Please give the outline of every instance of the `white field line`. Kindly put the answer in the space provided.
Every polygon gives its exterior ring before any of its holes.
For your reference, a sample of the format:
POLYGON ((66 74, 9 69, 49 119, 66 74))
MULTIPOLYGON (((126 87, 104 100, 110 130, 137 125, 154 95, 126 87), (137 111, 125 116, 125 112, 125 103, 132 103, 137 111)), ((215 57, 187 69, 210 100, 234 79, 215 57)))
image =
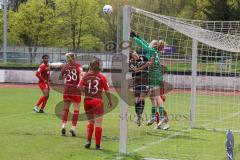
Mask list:
POLYGON ((31 112, 24 113, 18 114, 11 114, 7 116, 1 116, 0 119, 6 119, 15 117, 19 117, 31 114, 35 114, 33 111, 31 112))
POLYGON ((226 118, 219 119, 206 124, 203 126, 209 126, 216 123, 223 122, 223 121, 234 117, 240 114, 240 110, 239 112, 237 112, 225 117, 226 118))
POLYGON ((189 131, 192 129, 188 129, 186 130, 182 130, 179 132, 174 133, 170 135, 165 138, 161 139, 157 141, 152 142, 147 144, 146 146, 140 147, 136 149, 129 153, 133 153, 138 152, 145 149, 158 144, 165 141, 175 137, 183 134, 184 132, 189 131))
MULTIPOLYGON (((224 132, 226 133, 228 129, 227 129, 213 128, 215 129, 204 128, 204 130, 211 131, 224 132)), ((235 130, 229 129, 234 133, 240 133, 240 130, 235 130)))

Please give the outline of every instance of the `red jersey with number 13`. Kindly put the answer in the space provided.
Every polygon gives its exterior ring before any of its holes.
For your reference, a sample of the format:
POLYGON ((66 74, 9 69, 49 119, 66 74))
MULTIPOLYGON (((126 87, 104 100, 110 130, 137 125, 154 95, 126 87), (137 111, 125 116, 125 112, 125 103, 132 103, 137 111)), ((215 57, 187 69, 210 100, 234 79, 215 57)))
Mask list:
POLYGON ((109 87, 107 79, 101 73, 97 72, 87 72, 83 77, 80 83, 80 85, 83 89, 84 87, 85 97, 86 99, 90 99, 95 98, 102 99, 102 92, 103 90, 108 91, 109 89, 109 87))

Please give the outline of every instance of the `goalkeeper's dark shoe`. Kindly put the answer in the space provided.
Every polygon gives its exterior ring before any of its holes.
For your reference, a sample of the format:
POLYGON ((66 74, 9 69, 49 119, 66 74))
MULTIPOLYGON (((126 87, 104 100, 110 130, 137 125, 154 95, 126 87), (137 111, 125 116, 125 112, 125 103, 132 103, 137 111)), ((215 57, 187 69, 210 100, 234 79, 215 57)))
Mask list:
POLYGON ((101 150, 100 145, 96 145, 96 150, 101 150))
POLYGON ((155 117, 151 117, 149 121, 147 122, 147 126, 149 126, 153 124, 156 120, 156 118, 155 117))
POLYGON ((72 136, 72 137, 76 137, 76 135, 75 130, 71 129, 70 132, 72 136))
POLYGON ((85 143, 85 148, 89 149, 91 145, 91 140, 88 140, 86 144, 85 143))
POLYGON ((66 129, 64 128, 62 128, 61 132, 63 137, 64 136, 66 135, 66 129))
POLYGON ((45 113, 45 111, 41 109, 40 109, 38 113, 45 113))

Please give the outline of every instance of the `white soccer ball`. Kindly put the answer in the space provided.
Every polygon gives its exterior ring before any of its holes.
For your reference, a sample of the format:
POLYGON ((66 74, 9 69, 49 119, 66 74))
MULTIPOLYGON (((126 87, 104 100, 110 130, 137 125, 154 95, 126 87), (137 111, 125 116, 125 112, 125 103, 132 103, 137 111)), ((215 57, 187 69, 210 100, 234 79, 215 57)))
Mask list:
POLYGON ((103 13, 107 14, 111 14, 113 10, 112 6, 110 5, 105 5, 103 8, 103 13))

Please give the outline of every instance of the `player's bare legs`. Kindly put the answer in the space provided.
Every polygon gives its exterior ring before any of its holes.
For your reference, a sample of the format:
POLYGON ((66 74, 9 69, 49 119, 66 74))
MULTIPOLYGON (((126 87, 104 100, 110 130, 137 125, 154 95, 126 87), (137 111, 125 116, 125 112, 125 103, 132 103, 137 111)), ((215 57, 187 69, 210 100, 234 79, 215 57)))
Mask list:
POLYGON ((72 118, 72 126, 70 132, 74 138, 76 135, 75 131, 78 120, 79 112, 80 104, 78 103, 73 103, 74 109, 73 115, 72 118))
POLYGON ((71 103, 70 101, 64 101, 64 107, 62 115, 62 131, 61 129, 62 135, 66 135, 66 125, 68 120, 68 116, 69 110, 71 103))

